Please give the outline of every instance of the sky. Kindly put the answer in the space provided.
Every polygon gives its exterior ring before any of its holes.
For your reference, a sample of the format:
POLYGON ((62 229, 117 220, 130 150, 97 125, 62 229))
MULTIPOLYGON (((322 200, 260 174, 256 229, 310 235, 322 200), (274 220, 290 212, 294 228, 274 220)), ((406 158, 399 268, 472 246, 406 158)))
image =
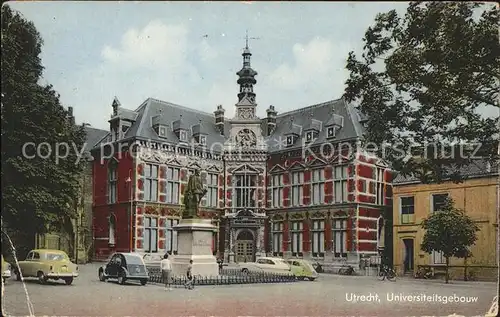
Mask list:
POLYGON ((356 3, 328 2, 180 2, 58 2, 22 2, 9 2, 11 7, 33 22, 43 38, 42 61, 45 68, 44 81, 53 85, 60 94, 63 105, 73 107, 77 123, 89 123, 96 128, 108 129, 113 97, 117 97, 123 107, 134 110, 149 97, 212 113, 220 103, 225 108, 227 117, 233 117, 238 90, 236 73, 242 66, 241 54, 245 44, 245 36, 247 29, 250 38, 249 45, 252 54, 252 66, 258 73, 256 87, 257 115, 264 117, 268 106, 273 105, 280 113, 342 97, 348 75, 345 65, 349 51, 361 52, 363 44, 362 39, 367 28, 372 24, 377 13, 397 9, 400 13, 405 11, 407 3, 373 2, 356 3))

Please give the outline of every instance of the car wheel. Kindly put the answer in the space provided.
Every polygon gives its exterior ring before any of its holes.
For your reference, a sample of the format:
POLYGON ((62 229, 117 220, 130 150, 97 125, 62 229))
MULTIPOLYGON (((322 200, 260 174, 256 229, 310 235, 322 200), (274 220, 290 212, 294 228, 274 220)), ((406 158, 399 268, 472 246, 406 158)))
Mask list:
POLYGON ((142 286, 146 285, 148 281, 147 279, 143 279, 140 281, 142 286))
POLYGON ((66 284, 67 285, 71 285, 73 282, 73 277, 69 278, 65 278, 64 280, 66 284))
POLYGON ((244 269, 243 268, 241 272, 246 275, 249 274, 249 270, 245 268, 244 269))
POLYGON ((101 282, 105 282, 106 281, 106 277, 104 275, 103 270, 99 270, 98 275, 99 279, 101 282))
POLYGON ((44 284, 46 283, 48 279, 42 271, 39 271, 37 274, 38 279, 40 283, 40 284, 44 284))
POLYGON ((308 281, 315 281, 315 278, 311 277, 307 278, 310 280, 308 281))
POLYGON ((125 284, 126 277, 125 276, 124 272, 120 272, 118 276, 118 283, 122 285, 125 284))

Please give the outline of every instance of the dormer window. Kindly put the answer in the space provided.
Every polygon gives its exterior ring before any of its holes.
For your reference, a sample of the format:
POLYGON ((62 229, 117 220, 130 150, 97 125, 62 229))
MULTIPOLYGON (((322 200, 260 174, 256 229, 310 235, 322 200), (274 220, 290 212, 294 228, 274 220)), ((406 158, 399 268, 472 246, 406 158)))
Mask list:
POLYGON ((179 137, 180 141, 185 142, 187 142, 187 135, 186 131, 182 130, 180 131, 179 132, 179 137))
POLYGON ((291 135, 289 136, 287 136, 286 142, 287 146, 293 145, 294 141, 294 137, 291 135))
POLYGON ((327 130, 327 138, 335 138, 336 132, 335 127, 328 127, 327 130))
POLYGON ((164 126, 160 126, 159 129, 158 135, 161 137, 166 137, 166 128, 164 126))
POLYGON ((199 144, 204 146, 205 144, 206 146, 206 136, 202 135, 200 136, 199 137, 199 144))
POLYGON ((306 133, 306 142, 308 142, 308 143, 312 141, 313 139, 313 133, 314 132, 310 131, 306 133))

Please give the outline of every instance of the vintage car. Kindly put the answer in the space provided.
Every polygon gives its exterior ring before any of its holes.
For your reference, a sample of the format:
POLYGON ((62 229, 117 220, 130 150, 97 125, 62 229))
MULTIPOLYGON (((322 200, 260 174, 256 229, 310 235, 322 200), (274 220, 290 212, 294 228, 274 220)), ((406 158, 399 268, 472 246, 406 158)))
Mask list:
POLYGON ((319 275, 309 261, 301 259, 290 259, 286 261, 290 265, 292 273, 299 279, 303 280, 307 278, 308 280, 313 281, 319 276, 319 275))
POLYGON ((136 253, 114 253, 110 258, 107 264, 98 269, 98 274, 99 280, 104 282, 109 279, 116 279, 119 284, 125 284, 127 280, 134 281, 140 281, 141 285, 146 285, 149 279, 148 271, 141 255, 136 253))
POLYGON ((64 251, 48 249, 36 249, 29 252, 25 260, 19 262, 19 266, 15 270, 17 280, 21 280, 21 273, 24 278, 29 277, 37 277, 41 284, 46 283, 49 279, 54 280, 62 279, 68 285, 72 284, 74 279, 78 276, 78 266, 70 261, 69 257, 64 251))
POLYGON ((4 259, 3 254, 1 257, 1 266, 2 278, 5 283, 5 280, 11 277, 11 265, 7 262, 4 259))
POLYGON ((257 272, 276 273, 291 274, 291 267, 283 259, 275 257, 261 257, 257 258, 255 262, 241 263, 239 265, 243 273, 257 272))

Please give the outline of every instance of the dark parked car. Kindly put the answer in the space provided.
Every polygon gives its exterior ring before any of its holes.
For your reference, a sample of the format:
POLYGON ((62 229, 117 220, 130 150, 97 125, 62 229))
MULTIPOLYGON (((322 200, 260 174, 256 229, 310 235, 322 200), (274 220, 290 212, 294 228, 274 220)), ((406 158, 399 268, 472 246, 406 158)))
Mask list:
POLYGON ((98 272, 99 280, 104 282, 108 279, 117 279, 119 284, 125 284, 126 281, 131 280, 140 281, 141 285, 146 285, 149 279, 148 271, 141 255, 133 253, 115 253, 110 258, 107 264, 99 268, 98 272))

